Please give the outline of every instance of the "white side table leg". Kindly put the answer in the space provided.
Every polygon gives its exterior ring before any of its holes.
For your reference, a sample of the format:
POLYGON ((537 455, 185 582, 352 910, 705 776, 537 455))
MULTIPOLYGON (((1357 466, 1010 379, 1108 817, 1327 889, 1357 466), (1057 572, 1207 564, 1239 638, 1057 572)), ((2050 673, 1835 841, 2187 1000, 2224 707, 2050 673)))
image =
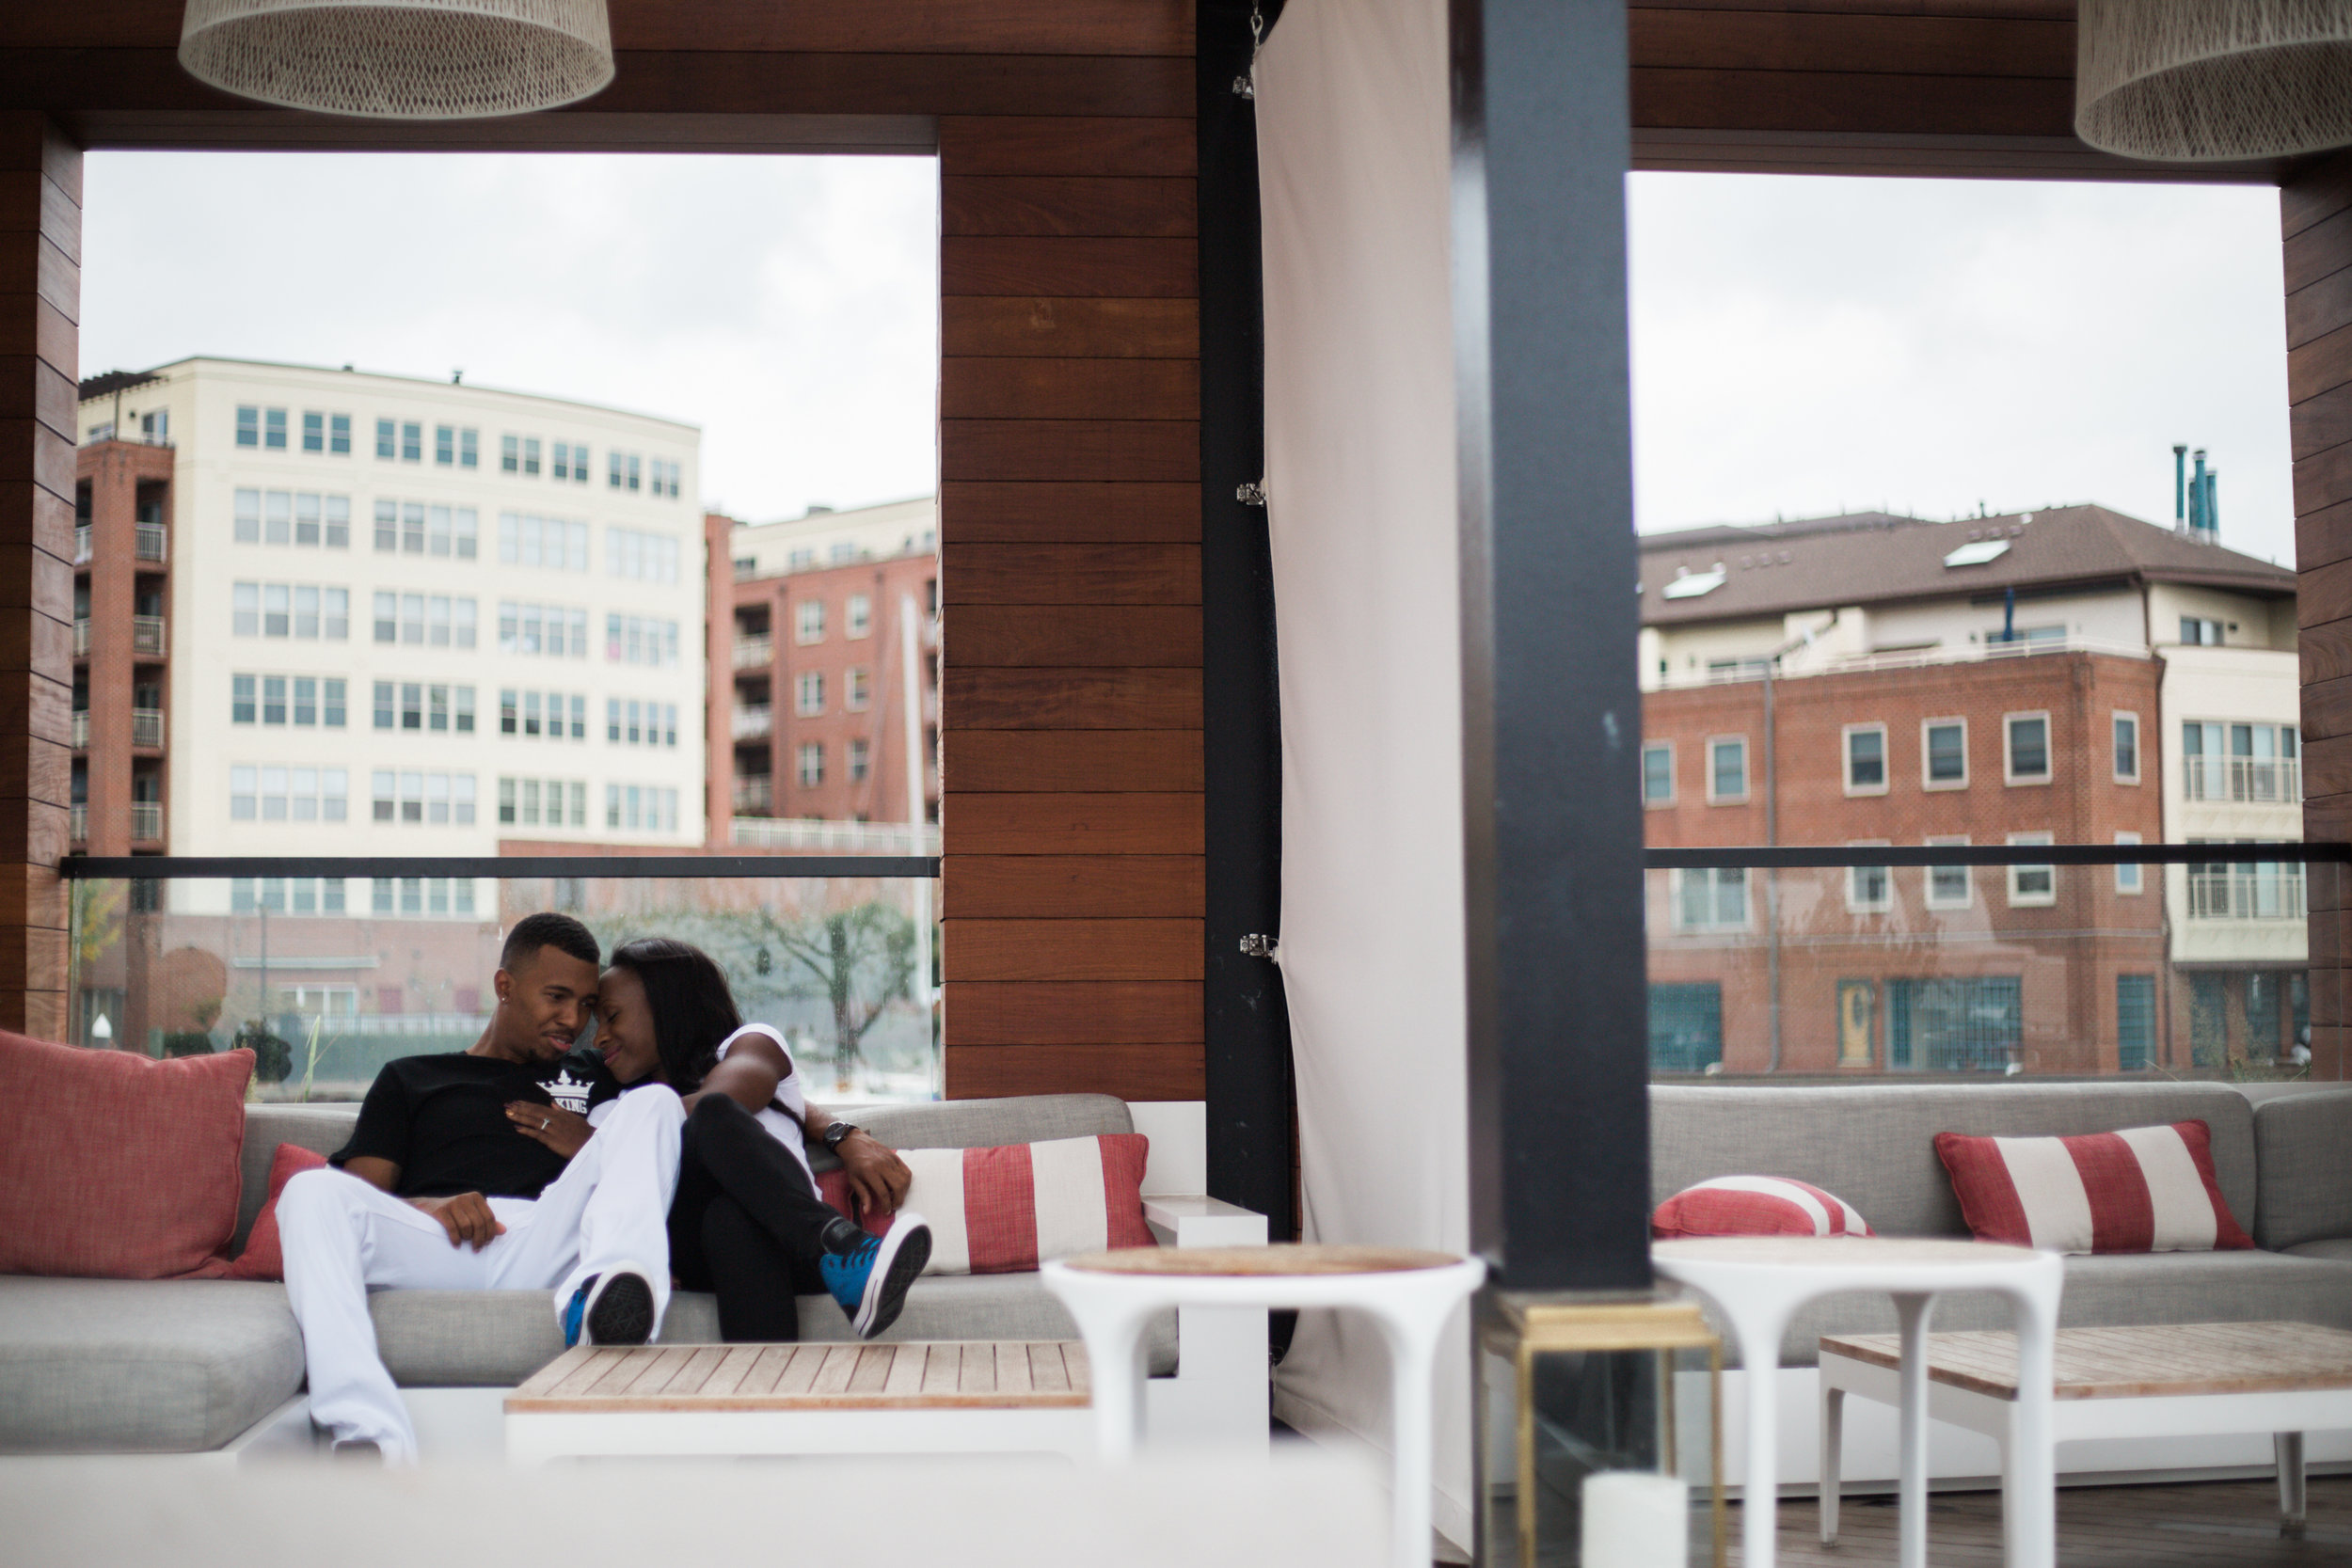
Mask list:
POLYGON ((2014 1291, 2019 1353, 2018 1396, 2011 1415, 2011 1439, 2005 1471, 2010 1481, 2006 1534, 2010 1568, 2056 1568, 2054 1387, 2056 1338, 2062 1265, 2052 1254, 2041 1288, 2014 1291))
POLYGON ((1773 1568, 1776 1551, 1777 1466, 1777 1376, 1781 1340, 1793 1306, 1777 1300, 1717 1301, 1738 1341, 1746 1393, 1747 1446, 1741 1513, 1741 1543, 1744 1568, 1773 1568))
POLYGON ((1392 1441, 1393 1445, 1392 1559, 1397 1568, 1422 1568, 1432 1557, 1431 1491, 1433 1483, 1434 1371, 1438 1343, 1451 1302, 1447 1302, 1434 1317, 1427 1311, 1390 1310, 1386 1306, 1372 1307, 1385 1333, 1391 1363, 1392 1441))
POLYGON ((1933 1302, 1931 1293, 1896 1293, 1893 1297, 1900 1328, 1899 1413, 1899 1568, 1927 1568, 1927 1533, 1928 1326, 1933 1302))
POLYGON ((2298 1525, 2304 1522, 2307 1513, 2307 1494, 2303 1433, 2294 1432, 2274 1433, 2274 1448, 2281 1516, 2288 1523, 2298 1525))
POLYGON ((1838 1532, 1841 1497, 1842 1455, 1842 1422, 1846 1395, 1845 1390, 1824 1386, 1821 1391, 1820 1479, 1820 1539, 1824 1545, 1835 1544, 1838 1532))

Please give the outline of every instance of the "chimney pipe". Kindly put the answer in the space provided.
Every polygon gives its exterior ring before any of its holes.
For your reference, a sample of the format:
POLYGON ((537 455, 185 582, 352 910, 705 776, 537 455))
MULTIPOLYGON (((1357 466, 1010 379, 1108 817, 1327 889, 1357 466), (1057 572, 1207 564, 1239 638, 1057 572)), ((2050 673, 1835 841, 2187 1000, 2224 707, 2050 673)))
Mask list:
POLYGON ((2175 532, 2185 532, 2186 528, 2186 499, 2185 458, 2188 448, 2184 444, 2175 444, 2172 449, 2175 458, 2175 532))
POLYGON ((2192 456, 2193 467, 2189 490, 2188 524, 2191 536, 2201 536, 2204 530, 2204 507, 2207 492, 2205 481, 2206 467, 2206 451, 2197 448, 2192 456))
POLYGON ((2204 500, 2203 509, 2205 536, 2207 543, 2217 543, 2218 522, 2218 509, 2217 491, 2218 468, 2208 469, 2204 477, 2204 500))

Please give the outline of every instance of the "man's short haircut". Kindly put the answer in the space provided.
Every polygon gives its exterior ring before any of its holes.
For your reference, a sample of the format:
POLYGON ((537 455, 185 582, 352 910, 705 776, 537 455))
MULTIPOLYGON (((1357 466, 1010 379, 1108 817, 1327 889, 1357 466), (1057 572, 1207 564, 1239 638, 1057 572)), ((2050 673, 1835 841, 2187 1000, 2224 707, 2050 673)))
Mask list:
POLYGON ((594 967, 600 963, 600 945, 583 924, 569 915, 554 912, 538 912, 523 918, 513 927, 501 950, 500 967, 512 973, 533 958, 543 947, 553 947, 594 967))

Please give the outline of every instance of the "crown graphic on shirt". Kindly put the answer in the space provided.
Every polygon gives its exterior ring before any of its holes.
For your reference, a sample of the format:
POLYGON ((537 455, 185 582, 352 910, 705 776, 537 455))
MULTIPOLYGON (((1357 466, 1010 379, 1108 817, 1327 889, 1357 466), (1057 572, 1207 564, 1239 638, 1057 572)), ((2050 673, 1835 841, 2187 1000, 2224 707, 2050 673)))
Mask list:
POLYGON ((566 1067, 560 1071, 558 1077, 543 1085, 551 1100, 558 1107, 579 1114, 586 1114, 592 1086, 589 1082, 576 1078, 566 1067))

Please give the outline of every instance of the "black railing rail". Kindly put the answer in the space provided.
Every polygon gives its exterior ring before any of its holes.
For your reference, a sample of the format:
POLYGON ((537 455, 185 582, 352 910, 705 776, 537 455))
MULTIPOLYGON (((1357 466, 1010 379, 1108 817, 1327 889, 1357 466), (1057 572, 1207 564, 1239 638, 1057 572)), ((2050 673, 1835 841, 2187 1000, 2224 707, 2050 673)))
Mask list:
POLYGON ((680 856, 644 855, 453 856, 164 856, 111 857, 67 856, 58 863, 58 875, 69 879, 165 879, 272 878, 482 878, 512 880, 538 878, 582 879, 938 879, 939 857, 772 855, 680 856))
POLYGON ((1872 846, 1650 847, 1644 852, 1647 869, 1820 869, 1888 867, 2050 865, 2096 866, 2137 864, 2279 863, 2352 863, 2352 844, 2337 842, 2287 842, 2283 843, 1957 845, 1878 845, 1872 846))

